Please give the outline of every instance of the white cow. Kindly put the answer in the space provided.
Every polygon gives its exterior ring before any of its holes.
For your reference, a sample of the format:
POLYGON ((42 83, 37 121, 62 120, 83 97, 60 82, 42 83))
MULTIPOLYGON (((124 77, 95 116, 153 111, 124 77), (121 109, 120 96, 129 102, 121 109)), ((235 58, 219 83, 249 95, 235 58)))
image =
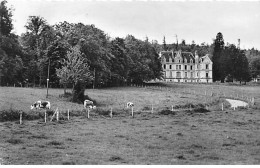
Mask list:
POLYGON ((31 106, 31 110, 35 108, 36 109, 50 109, 50 102, 48 101, 43 101, 39 100, 37 101, 32 105, 31 106))
POLYGON ((92 109, 96 109, 96 107, 93 102, 94 101, 86 100, 84 102, 84 108, 86 109, 87 108, 92 109))
POLYGON ((127 108, 133 107, 135 105, 131 102, 128 102, 127 104, 127 108))

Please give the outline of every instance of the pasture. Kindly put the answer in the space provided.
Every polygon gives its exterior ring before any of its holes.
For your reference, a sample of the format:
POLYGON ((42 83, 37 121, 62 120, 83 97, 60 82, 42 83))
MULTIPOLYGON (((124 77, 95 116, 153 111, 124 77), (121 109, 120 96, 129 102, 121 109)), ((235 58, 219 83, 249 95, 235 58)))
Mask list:
POLYGON ((102 89, 87 89, 84 93, 97 102, 97 109, 90 112, 89 120, 83 110, 83 105, 69 102, 66 97, 61 97, 63 89, 50 89, 48 99, 46 99, 46 89, 26 88, 0 87, 0 110, 20 110, 26 113, 37 113, 30 110, 30 105, 37 100, 47 100, 51 102, 51 109, 58 109, 65 114, 69 108, 71 112, 70 120, 63 120, 44 123, 44 118, 33 120, 23 120, 23 124, 19 125, 19 120, 0 122, 0 164, 12 164, 16 165, 35 164, 130 164, 246 164, 260 164, 260 86, 241 86, 193 84, 167 84, 166 87, 125 87, 102 89), (255 105, 248 108, 231 109, 229 104, 225 101, 225 97, 249 101, 253 96, 255 105), (134 103, 134 119, 131 115, 131 109, 126 109, 125 104, 130 101, 134 103), (112 119, 107 114, 112 109, 114 114, 112 119), (199 106, 207 109, 206 111, 197 111, 199 106), (224 103, 224 111, 221 110, 221 103, 224 103))

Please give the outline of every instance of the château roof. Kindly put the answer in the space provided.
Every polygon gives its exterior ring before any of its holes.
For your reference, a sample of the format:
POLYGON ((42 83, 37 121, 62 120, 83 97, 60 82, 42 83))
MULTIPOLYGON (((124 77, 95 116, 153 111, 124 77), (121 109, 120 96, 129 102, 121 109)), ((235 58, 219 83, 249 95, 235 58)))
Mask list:
POLYGON ((178 51, 161 51, 160 54, 161 58, 165 58, 167 63, 168 61, 169 63, 169 58, 174 59, 177 57, 181 57, 182 59, 182 63, 186 58, 187 62, 188 63, 192 62, 189 60, 193 60, 194 63, 195 61, 195 59, 192 53, 190 52, 183 52, 180 50, 178 51))

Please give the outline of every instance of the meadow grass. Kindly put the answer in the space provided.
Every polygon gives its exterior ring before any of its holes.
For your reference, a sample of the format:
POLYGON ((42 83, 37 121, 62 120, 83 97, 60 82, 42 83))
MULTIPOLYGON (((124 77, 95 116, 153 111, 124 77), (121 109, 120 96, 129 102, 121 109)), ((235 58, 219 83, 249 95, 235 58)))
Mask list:
POLYGON ((69 121, 65 120, 44 123, 42 118, 35 120, 25 120, 21 125, 17 122, 8 121, 0 122, 0 156, 2 164, 81 164, 172 164, 260 164, 260 136, 259 131, 260 127, 259 102, 259 86, 233 86, 211 85, 173 84, 167 84, 162 88, 149 88, 125 87, 102 89, 88 89, 84 92, 97 102, 97 110, 91 111, 90 118, 87 118, 81 104, 71 103, 66 98, 58 96, 64 93, 62 89, 49 89, 50 97, 46 99, 46 89, 0 87, 0 104, 1 110, 6 109, 20 110, 26 113, 33 113, 37 111, 30 111, 30 105, 35 101, 40 100, 50 100, 52 110, 58 108, 62 111, 71 110, 73 115, 69 121), (235 93, 243 93, 244 97, 255 97, 255 106, 248 109, 241 108, 234 111, 226 103, 225 110, 221 111, 221 102, 227 103, 221 95, 224 91, 229 98, 235 93), (131 118, 131 110, 124 107, 129 100, 134 103, 135 118, 131 118), (109 119, 108 112, 112 106, 115 115, 109 119), (154 113, 151 113, 151 103, 154 108, 154 113), (204 112, 206 105, 210 109, 204 112), (174 111, 171 111, 172 106, 174 111))

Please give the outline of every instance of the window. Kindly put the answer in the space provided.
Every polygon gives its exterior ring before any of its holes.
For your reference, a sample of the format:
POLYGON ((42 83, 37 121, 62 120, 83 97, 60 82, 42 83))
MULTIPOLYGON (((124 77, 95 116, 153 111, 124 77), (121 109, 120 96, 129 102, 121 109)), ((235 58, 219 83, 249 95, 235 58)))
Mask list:
POLYGON ((197 77, 199 77, 199 73, 197 73, 197 77))
POLYGON ((176 65, 176 70, 178 70, 178 65, 176 65))
POLYGON ((185 78, 187 78, 187 72, 185 72, 185 78))
POLYGON ((172 69, 172 65, 169 65, 169 69, 172 69))
POLYGON ((185 70, 187 70, 187 65, 185 65, 185 70))
POLYGON ((164 69, 166 69, 166 64, 164 64, 164 69))
POLYGON ((190 67, 191 71, 193 67, 192 68, 192 64, 190 67))
POLYGON ((191 72, 191 78, 193 78, 193 72, 191 72))
POLYGON ((208 78, 209 77, 207 72, 206 74, 206 78, 208 78))
POLYGON ((181 70, 181 65, 179 65, 179 70, 181 70))
POLYGON ((206 65, 206 69, 209 69, 209 65, 207 63, 206 65))
POLYGON ((181 73, 180 72, 176 72, 176 76, 177 78, 181 78, 181 73))
POLYGON ((170 71, 170 78, 172 78, 172 71, 170 71))
POLYGON ((181 62, 179 59, 179 64, 181 62))

